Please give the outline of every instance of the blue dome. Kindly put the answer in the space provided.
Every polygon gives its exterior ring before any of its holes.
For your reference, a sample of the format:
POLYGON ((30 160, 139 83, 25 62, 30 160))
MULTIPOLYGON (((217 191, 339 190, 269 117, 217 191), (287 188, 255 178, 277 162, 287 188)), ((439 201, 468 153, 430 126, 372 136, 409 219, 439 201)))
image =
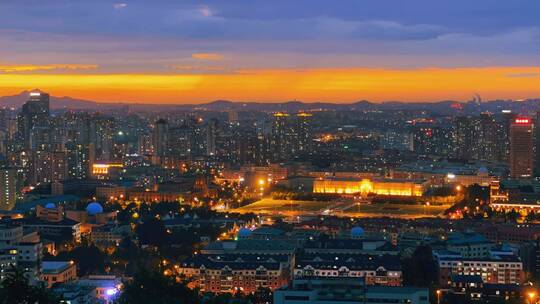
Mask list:
POLYGON ((97 202, 93 202, 89 204, 88 205, 86 208, 87 213, 90 215, 95 215, 101 213, 103 213, 103 208, 101 204, 97 202))
POLYGON ((237 236, 240 238, 246 238, 250 236, 251 234, 251 230, 245 227, 241 228, 238 232, 237 236))
POLYGON ((45 206, 46 209, 55 209, 56 207, 57 206, 53 203, 47 203, 45 206))
POLYGON ((360 227, 356 226, 351 229, 351 237, 355 238, 362 237, 364 234, 364 229, 360 227))
POLYGON ((489 170, 485 167, 480 167, 478 171, 478 174, 489 174, 489 170))

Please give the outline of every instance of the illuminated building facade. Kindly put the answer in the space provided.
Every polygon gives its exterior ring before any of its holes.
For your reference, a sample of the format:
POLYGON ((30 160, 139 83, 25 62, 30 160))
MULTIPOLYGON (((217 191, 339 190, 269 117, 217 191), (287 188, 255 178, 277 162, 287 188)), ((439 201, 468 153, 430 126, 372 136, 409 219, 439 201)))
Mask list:
POLYGON ((78 278, 77 277, 76 264, 72 261, 43 261, 42 264, 42 270, 41 279, 46 283, 48 288, 52 288, 53 284, 74 281, 78 278))
POLYGON ((123 169, 123 166, 124 167, 122 163, 95 163, 93 164, 92 165, 92 175, 98 179, 107 179, 107 178, 111 173, 112 169, 116 170, 123 169))
POLYGON ((451 283, 451 279, 453 275, 479 275, 484 283, 501 284, 522 284, 526 276, 523 269, 523 264, 516 256, 499 256, 491 258, 464 258, 460 256, 438 256, 439 278, 439 282, 442 287, 448 287, 451 283))
POLYGON ((486 167, 482 167, 476 174, 458 174, 448 173, 444 178, 444 184, 452 184, 464 186, 470 186, 476 184, 483 186, 489 186, 492 182, 497 180, 497 178, 493 176, 490 176, 489 172, 486 167))
POLYGON ((224 255, 210 255, 196 256, 182 263, 178 269, 179 274, 183 275, 192 281, 188 286, 199 288, 202 292, 225 293, 236 293, 240 292, 246 294, 255 292, 260 288, 268 288, 272 290, 288 285, 290 278, 289 259, 286 255, 280 256, 244 255, 226 254, 224 255))
POLYGON ((501 188, 500 181, 492 181, 490 184, 490 201, 492 204, 498 202, 508 202, 509 197, 507 191, 502 190, 501 188))
POLYGON ((180 192, 150 191, 142 190, 138 191, 134 189, 130 190, 128 195, 130 200, 149 202, 177 201, 181 201, 186 196, 186 192, 180 192))
POLYGON ((403 180, 372 180, 368 179, 356 180, 342 180, 325 179, 321 180, 314 180, 313 193, 351 194, 357 194, 366 195, 370 194, 400 196, 420 196, 424 193, 425 182, 421 181, 403 180))
POLYGON ((362 255, 350 254, 302 254, 295 257, 294 279, 309 278, 364 278, 366 285, 391 286, 402 286, 402 273, 398 256, 390 255, 372 255, 366 254, 362 255))
POLYGON ((110 185, 102 185, 104 186, 100 186, 96 187, 96 191, 95 194, 96 198, 105 200, 114 199, 123 199, 127 197, 127 191, 126 187, 110 185))

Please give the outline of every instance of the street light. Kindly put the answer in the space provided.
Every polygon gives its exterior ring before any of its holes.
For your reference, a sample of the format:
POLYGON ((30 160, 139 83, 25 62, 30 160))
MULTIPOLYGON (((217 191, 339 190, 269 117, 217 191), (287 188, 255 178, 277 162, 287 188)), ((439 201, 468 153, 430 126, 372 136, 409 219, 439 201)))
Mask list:
POLYGON ((536 296, 537 296, 536 292, 532 291, 528 293, 529 302, 530 304, 534 304, 535 302, 536 296))
POLYGON ((440 304, 440 300, 442 292, 441 290, 436 290, 437 300, 437 304, 440 304))

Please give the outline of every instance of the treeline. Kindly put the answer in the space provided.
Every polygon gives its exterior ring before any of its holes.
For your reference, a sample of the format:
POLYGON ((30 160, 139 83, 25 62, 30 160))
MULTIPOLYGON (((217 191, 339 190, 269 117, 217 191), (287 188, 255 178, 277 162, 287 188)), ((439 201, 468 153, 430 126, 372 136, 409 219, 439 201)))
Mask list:
POLYGON ((278 200, 288 200, 311 201, 330 201, 340 198, 339 194, 318 193, 304 192, 293 192, 275 191, 271 193, 271 198, 278 200))

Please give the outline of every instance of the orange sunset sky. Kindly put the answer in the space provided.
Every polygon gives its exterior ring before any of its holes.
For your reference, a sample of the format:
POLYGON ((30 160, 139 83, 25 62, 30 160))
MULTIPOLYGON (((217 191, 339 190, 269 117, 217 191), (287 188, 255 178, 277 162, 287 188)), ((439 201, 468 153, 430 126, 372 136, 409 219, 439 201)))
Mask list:
POLYGON ((482 68, 448 68, 396 69, 357 68, 341 69, 315 69, 247 70, 215 74, 98 74, 0 74, 0 95, 15 94, 25 89, 40 88, 56 96, 69 96, 105 102, 123 101, 127 102, 166 103, 198 103, 221 99, 227 99, 239 101, 285 101, 295 99, 307 101, 352 102, 364 99, 375 101, 402 100, 408 101, 467 100, 475 91, 489 99, 518 99, 532 97, 540 97, 540 67, 486 67, 482 68))

